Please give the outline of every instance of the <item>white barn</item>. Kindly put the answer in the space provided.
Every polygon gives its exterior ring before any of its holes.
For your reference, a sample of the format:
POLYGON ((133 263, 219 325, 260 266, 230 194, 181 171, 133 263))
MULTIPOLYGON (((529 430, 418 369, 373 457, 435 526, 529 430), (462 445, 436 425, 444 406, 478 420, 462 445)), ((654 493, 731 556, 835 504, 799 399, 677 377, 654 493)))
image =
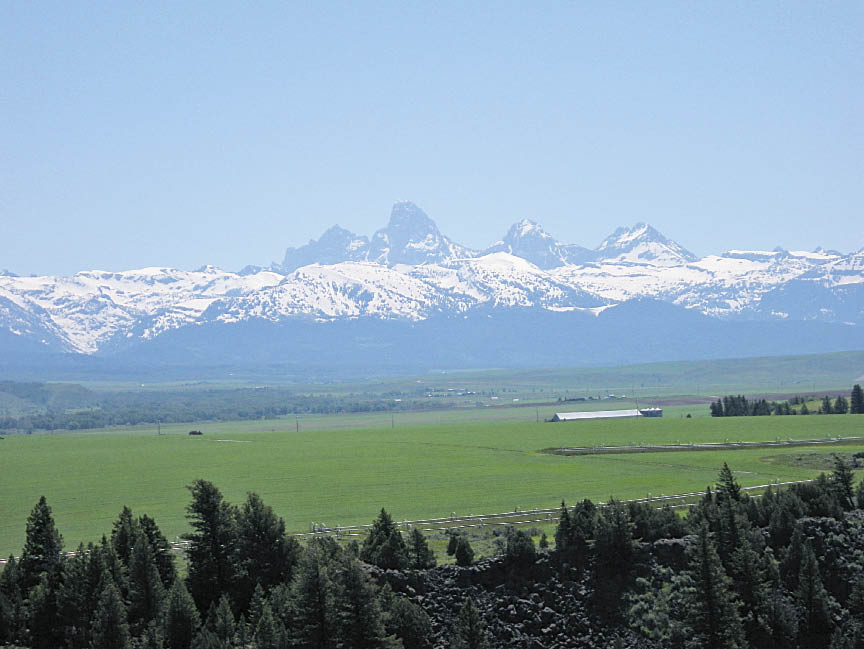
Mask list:
POLYGON ((662 417, 662 409, 658 408, 646 408, 644 409, 612 410, 602 411, 589 411, 562 413, 557 413, 552 417, 552 422, 573 421, 600 419, 634 418, 641 417, 662 417))

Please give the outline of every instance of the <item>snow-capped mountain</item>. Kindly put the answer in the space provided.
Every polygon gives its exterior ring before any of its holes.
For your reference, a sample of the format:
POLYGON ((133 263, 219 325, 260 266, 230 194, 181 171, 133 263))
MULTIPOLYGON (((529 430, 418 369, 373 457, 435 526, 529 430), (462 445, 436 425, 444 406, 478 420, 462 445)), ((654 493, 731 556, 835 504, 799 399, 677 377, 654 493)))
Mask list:
POLYGON ((355 234, 338 226, 333 226, 318 239, 298 248, 288 248, 282 264, 273 264, 272 269, 288 274, 301 267, 312 264, 326 265, 354 261, 367 261, 390 266, 398 264, 413 265, 442 262, 452 259, 474 257, 478 253, 454 242, 440 232, 434 221, 411 201, 401 201, 394 204, 388 225, 374 233, 371 240, 365 236, 355 234))
POLYGON ((644 263, 666 266, 675 266, 690 262, 696 261, 697 257, 675 242, 668 239, 648 224, 638 223, 632 227, 621 227, 614 231, 596 250, 596 259, 608 262, 621 262, 644 263))
MULTIPOLYGON (((644 325, 641 307, 626 309, 615 306, 650 300, 667 303, 671 310, 651 310, 657 323, 668 317, 713 331, 727 323, 824 323, 832 337, 836 346, 855 340, 864 325, 864 250, 849 254, 818 249, 814 252, 734 250, 700 259, 647 224, 618 229, 594 250, 558 242, 533 221, 515 223, 502 240, 478 253, 442 235, 435 223, 412 202, 396 203, 387 225, 368 238, 334 226, 318 239, 287 251, 283 262, 268 270, 252 266, 237 274, 209 266, 192 272, 160 267, 119 272, 83 271, 71 277, 22 277, 0 272, 0 350, 31 353, 35 350, 109 355, 171 339, 178 345, 208 348, 202 341, 218 327, 221 334, 245 331, 244 326, 305 326, 294 343, 303 348, 303 336, 318 336, 324 323, 401 323, 410 327, 427 327, 447 321, 445 339, 471 346, 471 354, 505 332, 531 345, 551 338, 549 318, 569 317, 555 348, 584 333, 588 322, 603 322, 600 334, 613 331, 629 313, 634 327, 644 325), (472 333, 451 324, 464 321, 472 333)), ((779 345, 784 336, 774 332, 766 340, 779 345)), ((670 336, 667 346, 679 342, 670 336)))
POLYGON ((497 242, 485 250, 484 254, 503 252, 525 259, 542 269, 549 269, 568 264, 578 264, 593 260, 595 256, 594 252, 580 246, 571 244, 563 244, 557 241, 538 224, 531 220, 525 219, 512 225, 503 239, 497 242))

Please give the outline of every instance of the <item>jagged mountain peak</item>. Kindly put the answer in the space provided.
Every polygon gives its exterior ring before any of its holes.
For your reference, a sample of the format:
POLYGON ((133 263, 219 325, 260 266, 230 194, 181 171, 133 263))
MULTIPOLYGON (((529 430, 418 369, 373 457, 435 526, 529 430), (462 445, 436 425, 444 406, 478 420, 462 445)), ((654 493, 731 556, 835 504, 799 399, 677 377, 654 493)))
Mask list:
POLYGON ((395 202, 392 208, 387 230, 402 230, 414 233, 426 233, 430 232, 437 233, 439 232, 437 225, 426 213, 413 202, 404 200, 395 202))
POLYGON ((387 227, 378 230, 373 236, 370 242, 368 260, 390 266, 400 264, 414 265, 443 262, 453 259, 477 256, 475 252, 454 242, 440 232, 435 222, 421 209, 411 201, 400 201, 394 204, 387 227))
POLYGON ((668 243, 670 240, 648 223, 639 222, 631 226, 623 226, 619 227, 598 246, 597 251, 603 251, 609 249, 618 249, 639 242, 649 242, 668 243))
POLYGON ((483 255, 504 252, 527 260, 542 269, 549 269, 569 264, 580 263, 590 260, 591 256, 590 251, 575 245, 563 244, 559 242, 536 222, 529 219, 522 219, 511 226, 504 238, 483 251, 483 255))
POLYGON ((663 265, 674 265, 696 261, 697 257, 674 241, 669 239, 649 224, 643 222, 639 222, 630 227, 619 227, 608 237, 603 241, 597 249, 598 258, 607 261, 617 261, 635 263, 647 263, 663 265))

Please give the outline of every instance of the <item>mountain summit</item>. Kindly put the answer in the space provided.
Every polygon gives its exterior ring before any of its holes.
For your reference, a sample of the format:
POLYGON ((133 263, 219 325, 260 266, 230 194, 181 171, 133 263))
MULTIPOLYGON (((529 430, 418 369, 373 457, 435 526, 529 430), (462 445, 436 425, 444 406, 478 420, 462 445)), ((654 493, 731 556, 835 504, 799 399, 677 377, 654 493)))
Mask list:
POLYGON ((367 260, 390 266, 398 264, 415 265, 431 263, 438 263, 458 258, 474 257, 477 253, 456 243, 441 233, 433 220, 413 202, 401 201, 394 204, 388 225, 374 234, 370 243, 367 260))
POLYGON ((619 227, 596 248, 597 258, 608 262, 613 261, 637 263, 647 263, 664 266, 678 265, 696 261, 697 257, 674 241, 667 238, 650 225, 640 222, 631 227, 619 227))
POLYGON ((576 245, 559 243, 537 223, 528 219, 524 219, 511 226, 504 238, 483 251, 483 255, 498 252, 505 252, 525 259, 543 269, 549 269, 564 265, 582 263, 591 259, 592 255, 591 251, 576 245))

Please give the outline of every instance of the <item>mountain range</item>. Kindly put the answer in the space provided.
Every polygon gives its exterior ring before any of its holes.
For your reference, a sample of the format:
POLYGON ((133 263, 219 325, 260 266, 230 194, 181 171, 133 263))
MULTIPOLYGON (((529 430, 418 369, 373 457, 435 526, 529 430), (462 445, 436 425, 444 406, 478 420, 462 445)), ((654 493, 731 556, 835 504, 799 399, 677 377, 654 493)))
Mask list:
POLYGON ((89 270, 67 277, 19 277, 8 271, 0 272, 0 364, 85 356, 134 363, 199 364, 277 362, 333 367, 348 364, 411 368, 603 363, 856 349, 864 347, 864 249, 846 254, 834 251, 733 251, 699 258, 646 223, 618 228, 594 250, 558 241, 530 219, 513 224, 502 239, 483 250, 468 249, 441 233, 433 220, 411 202, 395 203, 388 224, 368 238, 334 226, 306 245, 287 249, 283 262, 231 272, 208 266, 192 271, 152 267, 121 272, 89 270))

